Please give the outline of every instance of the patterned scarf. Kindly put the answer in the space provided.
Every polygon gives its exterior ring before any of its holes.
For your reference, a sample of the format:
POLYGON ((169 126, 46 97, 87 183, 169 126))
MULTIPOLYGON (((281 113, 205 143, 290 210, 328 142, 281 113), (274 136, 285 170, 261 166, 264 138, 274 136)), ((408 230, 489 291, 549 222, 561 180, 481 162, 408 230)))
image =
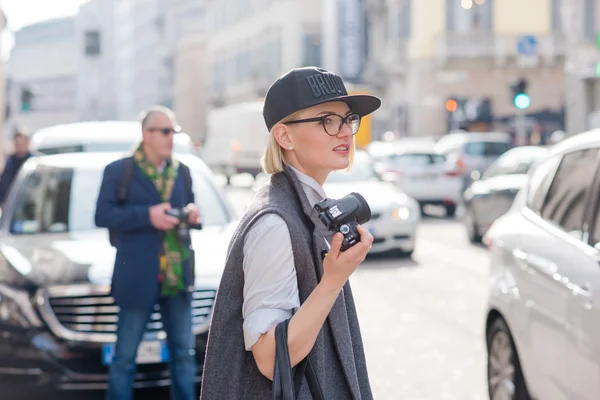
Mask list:
MULTIPOLYGON (((162 285, 162 290, 161 294, 164 296, 172 296, 177 294, 180 290, 184 290, 183 268, 182 261, 186 259, 189 255, 183 245, 179 241, 176 228, 164 232, 163 241, 163 250, 160 255, 160 265, 159 280, 162 285)), ((138 167, 146 177, 152 181, 164 202, 169 202, 174 184, 177 177, 179 164, 176 160, 172 159, 167 164, 163 171, 159 172, 155 166, 147 160, 141 143, 134 152, 134 159, 138 167)))

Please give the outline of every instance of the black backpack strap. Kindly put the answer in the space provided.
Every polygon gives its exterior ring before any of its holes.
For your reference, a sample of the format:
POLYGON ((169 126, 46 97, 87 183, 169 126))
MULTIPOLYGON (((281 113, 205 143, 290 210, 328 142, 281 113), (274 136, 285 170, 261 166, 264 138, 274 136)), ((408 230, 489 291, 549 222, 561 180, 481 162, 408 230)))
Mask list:
POLYGON ((124 162, 122 174, 120 183, 117 189, 117 201, 120 205, 124 204, 129 188, 132 178, 135 166, 135 161, 132 155, 131 157, 124 158, 124 162))
POLYGON ((191 203, 191 199, 189 195, 192 190, 192 180, 191 173, 189 167, 184 164, 180 162, 180 170, 183 174, 184 179, 185 183, 186 192, 185 195, 186 202, 185 203, 186 205, 190 203, 191 203))

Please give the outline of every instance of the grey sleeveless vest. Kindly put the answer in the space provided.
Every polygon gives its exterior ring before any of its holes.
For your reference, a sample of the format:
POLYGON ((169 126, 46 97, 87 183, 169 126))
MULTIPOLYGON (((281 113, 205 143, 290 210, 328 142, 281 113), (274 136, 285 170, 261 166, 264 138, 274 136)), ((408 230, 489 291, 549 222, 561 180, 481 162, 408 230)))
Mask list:
MULTIPOLYGON (((242 265, 244 238, 249 229, 258 218, 266 213, 276 213, 286 221, 291 237, 301 304, 312 293, 322 275, 321 251, 328 248, 322 233, 309 222, 312 209, 294 173, 286 166, 285 171, 273 175, 268 185, 261 189, 241 221, 230 243, 226 264, 214 305, 205 358, 200 400, 248 400, 272 398, 272 382, 260 373, 251 352, 245 350, 242 327, 243 323, 242 312, 244 277, 242 265)), ((345 284, 321 330, 310 355, 326 399, 339 400, 369 400, 373 398, 369 382, 362 340, 354 302, 349 283, 345 284)), ((312 399, 305 378, 299 394, 299 400, 312 399)))

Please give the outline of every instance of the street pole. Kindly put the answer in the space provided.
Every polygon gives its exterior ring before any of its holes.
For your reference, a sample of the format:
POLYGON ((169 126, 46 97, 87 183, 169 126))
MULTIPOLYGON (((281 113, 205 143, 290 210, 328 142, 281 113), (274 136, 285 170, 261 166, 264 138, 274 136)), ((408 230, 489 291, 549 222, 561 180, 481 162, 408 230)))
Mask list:
POLYGON ((516 127, 516 146, 523 146, 527 144, 527 138, 526 117, 525 110, 518 109, 516 113, 516 121, 515 119, 516 127))

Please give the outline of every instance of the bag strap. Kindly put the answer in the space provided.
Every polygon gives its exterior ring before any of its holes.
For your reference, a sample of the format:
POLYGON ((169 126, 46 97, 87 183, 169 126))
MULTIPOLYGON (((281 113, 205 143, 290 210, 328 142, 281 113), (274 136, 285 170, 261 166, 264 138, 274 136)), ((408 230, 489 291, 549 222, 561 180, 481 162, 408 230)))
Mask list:
POLYGON ((180 167, 184 178, 186 190, 185 196, 186 200, 186 205, 190 203, 191 203, 191 199, 189 195, 192 190, 192 179, 190 170, 188 166, 180 162, 180 167))
POLYGON ((292 370, 289 352, 287 330, 288 332, 289 318, 276 326, 275 332, 276 350, 274 366, 273 387, 273 396, 274 400, 295 400, 298 396, 302 382, 302 378, 306 376, 309 389, 314 400, 324 400, 324 395, 320 386, 316 372, 311 361, 310 355, 308 356, 297 365, 295 369, 293 381, 292 380, 292 370))
POLYGON ((132 155, 123 159, 124 161, 123 172, 122 170, 121 180, 117 189, 117 200, 118 204, 123 205, 125 201, 129 188, 133 174, 135 166, 135 161, 132 155))

